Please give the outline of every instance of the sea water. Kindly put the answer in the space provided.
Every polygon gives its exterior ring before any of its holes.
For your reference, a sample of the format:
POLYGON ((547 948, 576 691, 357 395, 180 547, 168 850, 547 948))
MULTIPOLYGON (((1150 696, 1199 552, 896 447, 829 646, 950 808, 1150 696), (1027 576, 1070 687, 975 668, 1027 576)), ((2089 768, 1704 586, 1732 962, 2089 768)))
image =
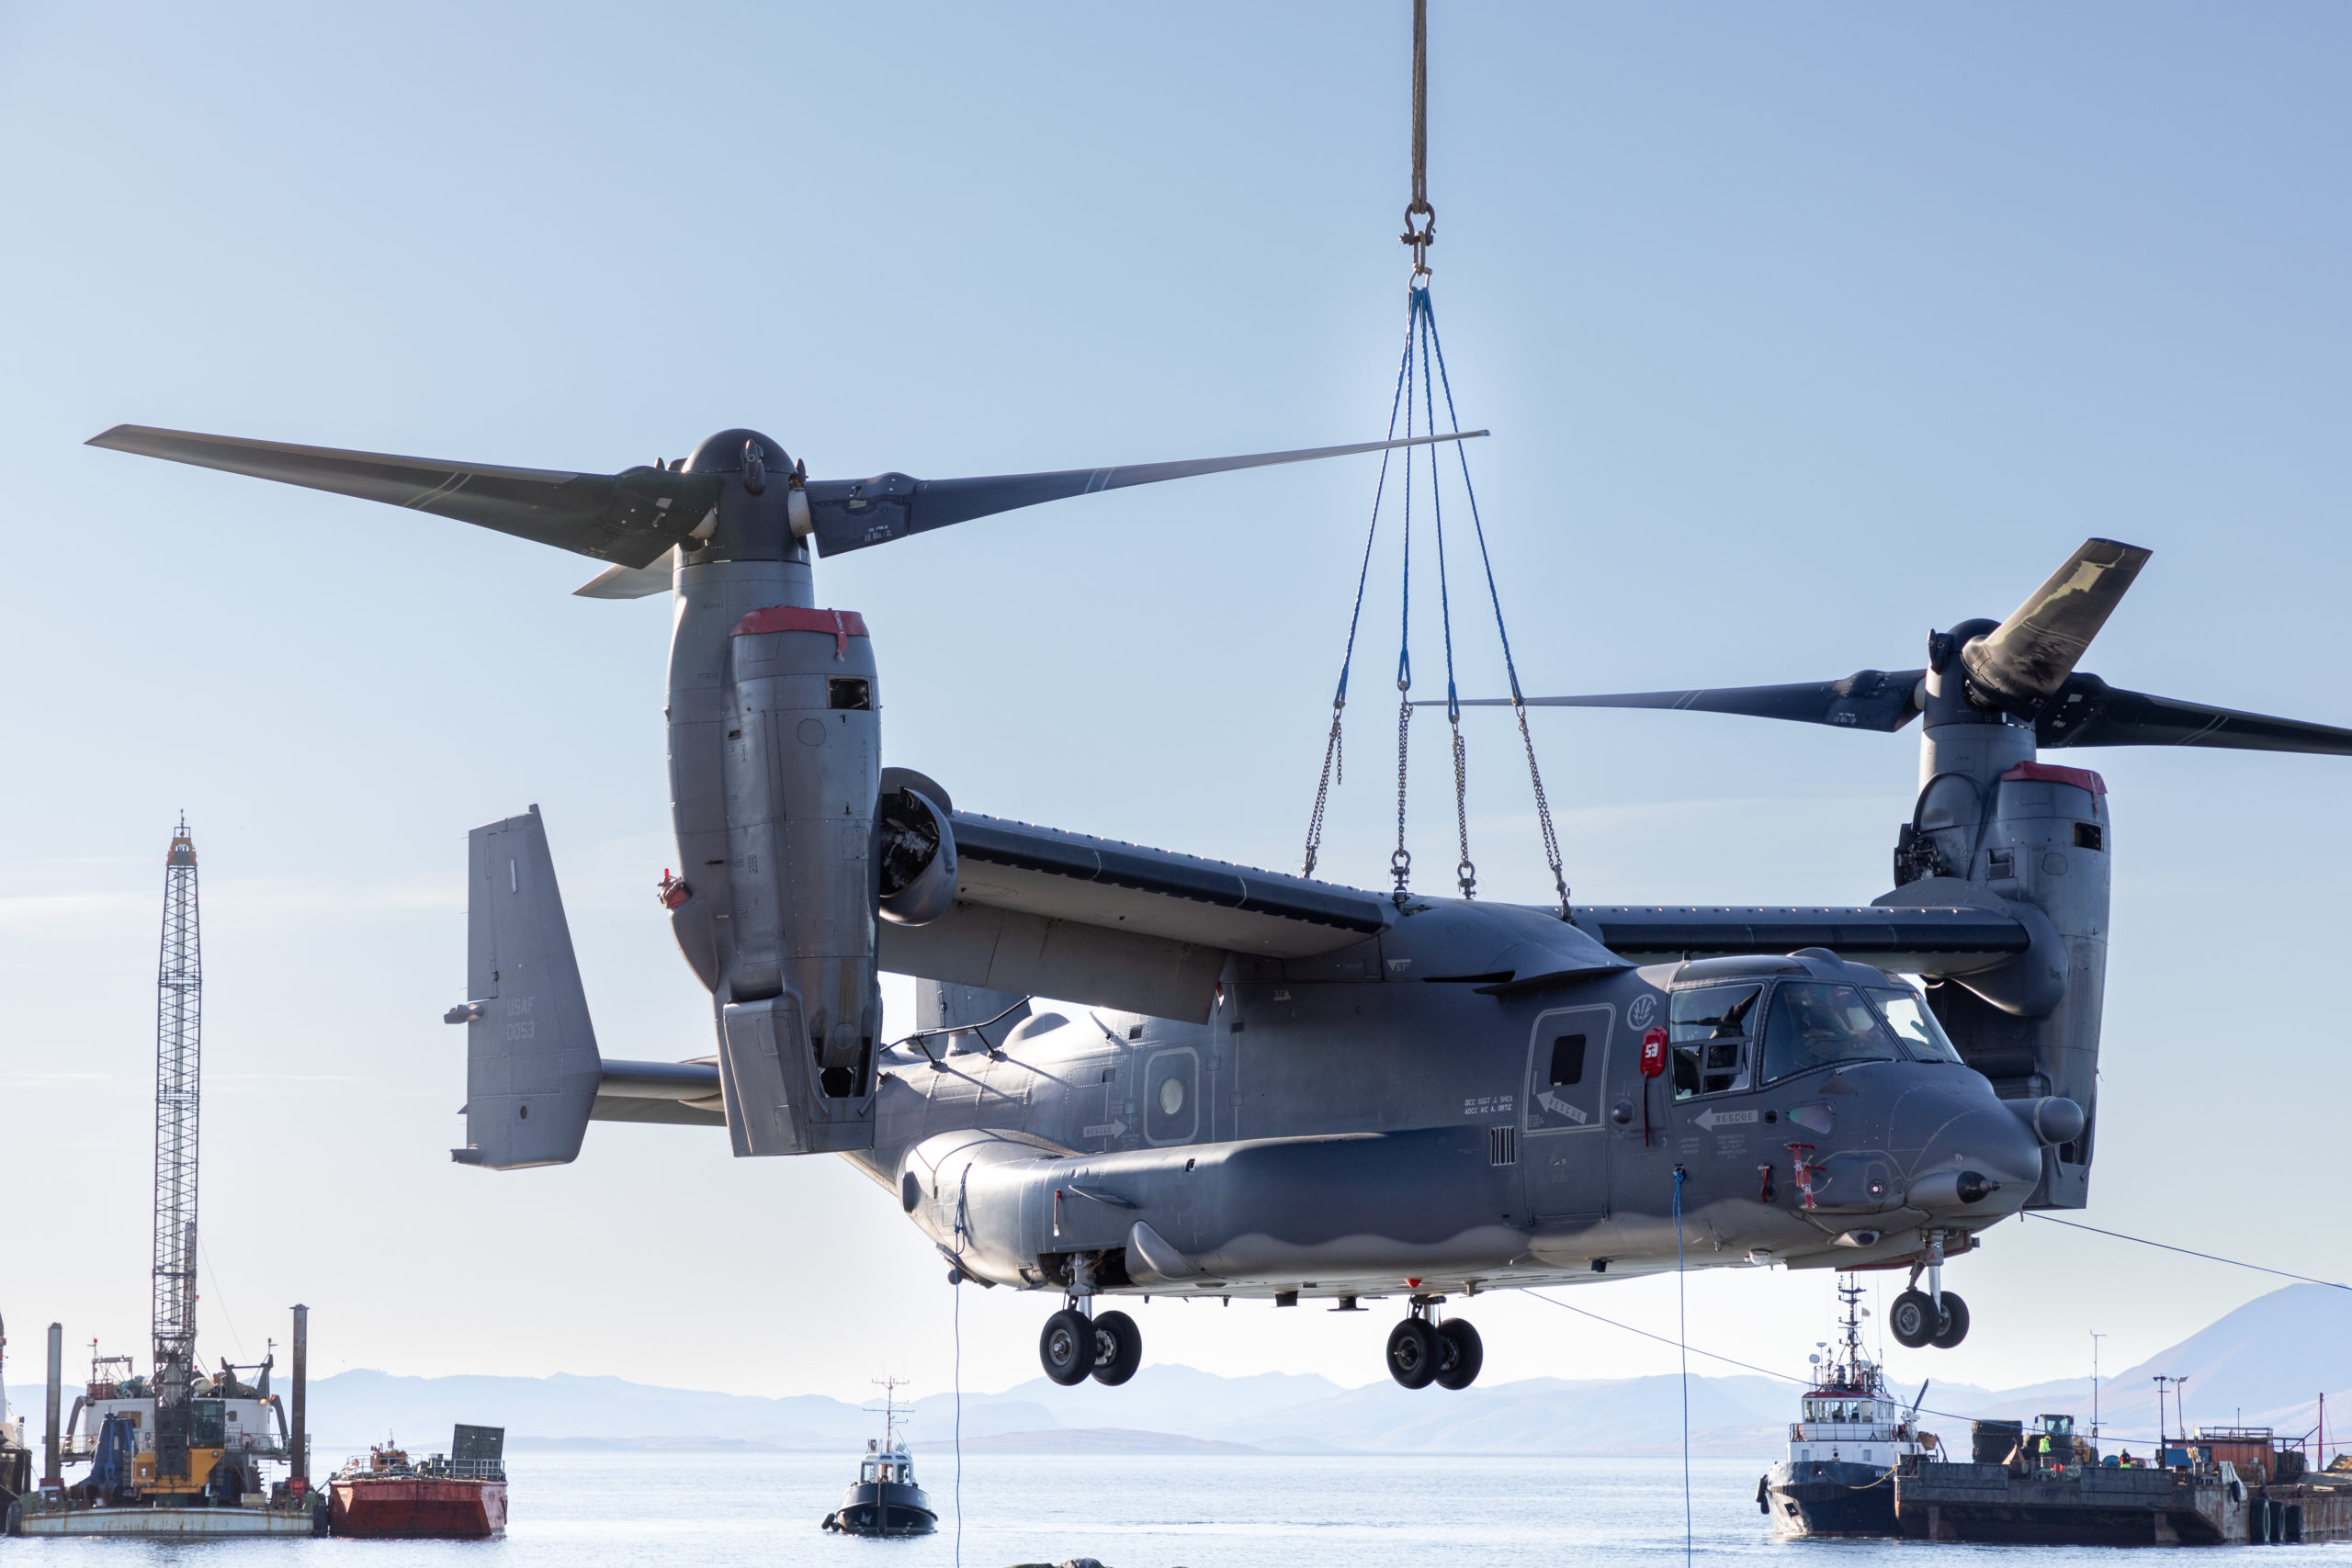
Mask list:
MULTIPOLYGON (((1679 1459, 1225 1455, 1021 1455, 968 1453, 963 1461, 960 1562, 980 1568, 1094 1556, 1110 1568, 1345 1568, 1438 1563, 1668 1568, 1685 1552, 1683 1472, 1679 1459)), ((916 1453, 917 1473, 942 1517, 934 1537, 868 1541, 820 1529, 855 1472, 856 1453, 511 1453, 509 1528, 503 1539, 479 1542, 390 1542, 311 1539, 166 1544, 114 1540, 0 1540, 0 1568, 173 1563, 175 1568, 709 1568, 779 1564, 840 1568, 948 1568, 958 1562, 954 1455, 926 1449, 916 1453)), ((1703 1459, 1690 1461, 1690 1539, 1694 1554, 1715 1562, 1740 1555, 1777 1568, 1917 1568, 1996 1557, 2008 1568, 2139 1549, 1994 1548, 1900 1541, 1777 1540, 1754 1499, 1766 1461, 1703 1459)), ((2299 1561, 2352 1564, 2352 1544, 2295 1548, 2299 1561)))

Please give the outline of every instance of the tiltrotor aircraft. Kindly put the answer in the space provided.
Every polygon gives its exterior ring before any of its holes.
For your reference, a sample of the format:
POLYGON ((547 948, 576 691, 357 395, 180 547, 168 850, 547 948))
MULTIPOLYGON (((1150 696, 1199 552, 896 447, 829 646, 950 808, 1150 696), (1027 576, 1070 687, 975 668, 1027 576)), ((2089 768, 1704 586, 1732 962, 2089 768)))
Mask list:
POLYGON ((1058 1294, 1040 1350, 1055 1380, 1124 1382, 1141 1357, 1137 1325, 1098 1297, 1147 1294, 1407 1303, 1385 1358, 1405 1386, 1467 1387, 1483 1360, 1476 1331, 1442 1304, 1491 1291, 1719 1266, 1909 1269, 1890 1324, 1905 1345, 1957 1345, 1970 1323, 1941 1267, 2019 1209, 2083 1207, 2091 1169, 2113 821, 2099 775, 2036 760, 2039 749, 2179 743, 2352 755, 2352 732, 2127 693, 2075 668, 2148 552, 2092 539, 2006 621, 1970 620, 1930 637, 1926 668, 1819 684, 1547 700, 1739 713, 1890 731, 1923 717, 1921 789, 1894 852, 1894 889, 1860 908, 1534 908, 1354 889, 958 810, 941 784, 881 761, 881 686, 868 623, 819 603, 810 559, 1065 495, 1364 448, 967 480, 812 480, 763 434, 724 431, 682 463, 593 475, 471 466, 120 426, 95 444, 412 507, 574 550, 611 564, 582 593, 674 595, 668 717, 678 869, 660 887, 680 949, 714 999, 716 1055, 677 1063, 600 1057, 537 808, 472 831, 468 969, 466 1162, 502 1170, 571 1161, 592 1120, 723 1125, 738 1156, 841 1153, 888 1191, 963 1280, 1058 1294), (877 970, 918 976, 922 1031, 894 1044, 882 1034, 877 970))

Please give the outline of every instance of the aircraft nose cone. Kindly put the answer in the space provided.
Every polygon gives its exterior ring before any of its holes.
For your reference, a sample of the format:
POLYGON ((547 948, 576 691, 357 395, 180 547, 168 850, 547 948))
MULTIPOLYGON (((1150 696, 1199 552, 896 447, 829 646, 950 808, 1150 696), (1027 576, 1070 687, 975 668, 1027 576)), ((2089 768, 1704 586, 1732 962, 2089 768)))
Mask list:
POLYGON ((1962 1085, 1913 1098, 1898 1117, 1898 1145, 1904 1124, 1917 1132, 1917 1156, 1911 1161, 1904 1196, 1908 1206, 1940 1213, 1999 1213, 2017 1211, 2039 1184, 2042 1165, 2041 1142, 2028 1123, 1985 1089, 1970 1094, 1962 1085))

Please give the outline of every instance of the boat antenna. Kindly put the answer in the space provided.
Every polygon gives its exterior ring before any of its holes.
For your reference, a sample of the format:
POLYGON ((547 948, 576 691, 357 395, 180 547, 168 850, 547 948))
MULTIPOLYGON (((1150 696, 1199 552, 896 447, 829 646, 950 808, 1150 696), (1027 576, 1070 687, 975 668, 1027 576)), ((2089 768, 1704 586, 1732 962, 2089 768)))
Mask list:
POLYGON ((895 1434, 895 1389, 900 1386, 911 1386, 911 1380, 901 1380, 891 1376, 872 1381, 875 1385, 885 1387, 885 1404, 886 1429, 883 1449, 886 1453, 896 1451, 897 1444, 895 1434))

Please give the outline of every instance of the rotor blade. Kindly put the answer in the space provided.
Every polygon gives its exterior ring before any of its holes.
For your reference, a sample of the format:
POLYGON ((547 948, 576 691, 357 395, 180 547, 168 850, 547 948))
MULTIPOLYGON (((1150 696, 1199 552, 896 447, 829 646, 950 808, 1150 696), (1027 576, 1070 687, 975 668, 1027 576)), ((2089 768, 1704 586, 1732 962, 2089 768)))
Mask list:
MULTIPOLYGON (((1886 672, 1868 669, 1838 681, 1738 688, 1527 698, 1525 705, 1667 709, 1737 715, 1892 732, 1902 728, 1918 712, 1914 696, 1925 671, 1886 672)), ((1510 705, 1508 698, 1464 699, 1462 706, 1510 705)), ((1415 705, 1444 705, 1441 699, 1419 702, 1415 705)))
POLYGON ((575 596, 611 600, 633 600, 672 591, 676 554, 673 548, 647 567, 612 566, 572 592, 575 596))
POLYGON ((2076 674, 2036 718, 2037 743, 2043 748, 2141 745, 2206 747, 2352 757, 2352 729, 2236 711, 2112 687, 2096 675, 2076 674))
POLYGON ((1479 430, 1372 443, 1215 458, 1080 470, 925 480, 893 471, 862 480, 809 480, 804 485, 819 553, 828 557, 987 515, 1083 494, 1262 466, 1278 465, 1483 436, 1489 432, 1479 430))
POLYGON ((2110 539, 2088 539, 2039 590, 1989 634, 1970 642, 1960 653, 1963 666, 1973 686, 2018 716, 2031 717, 2064 684, 2152 552, 2110 539))
POLYGON ((715 477, 642 466, 606 475, 527 469, 283 444, 131 425, 119 425, 89 440, 89 445, 255 477, 431 513, 628 567, 647 567, 688 534, 717 502, 719 482, 715 477))

